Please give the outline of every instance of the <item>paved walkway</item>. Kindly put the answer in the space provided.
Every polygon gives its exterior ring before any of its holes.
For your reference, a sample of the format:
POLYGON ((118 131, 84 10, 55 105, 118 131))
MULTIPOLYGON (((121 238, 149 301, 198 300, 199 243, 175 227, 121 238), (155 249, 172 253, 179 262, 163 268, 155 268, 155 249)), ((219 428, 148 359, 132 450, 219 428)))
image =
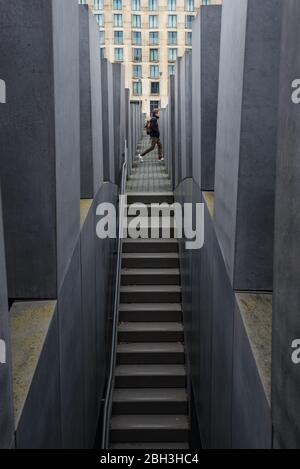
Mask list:
MULTIPOLYGON (((158 161, 158 154, 157 149, 144 157, 144 163, 141 163, 136 159, 132 173, 127 183, 127 192, 172 192, 171 183, 168 177, 167 171, 164 163, 158 161)), ((150 138, 145 136, 140 143, 138 148, 140 153, 150 146, 150 138)))

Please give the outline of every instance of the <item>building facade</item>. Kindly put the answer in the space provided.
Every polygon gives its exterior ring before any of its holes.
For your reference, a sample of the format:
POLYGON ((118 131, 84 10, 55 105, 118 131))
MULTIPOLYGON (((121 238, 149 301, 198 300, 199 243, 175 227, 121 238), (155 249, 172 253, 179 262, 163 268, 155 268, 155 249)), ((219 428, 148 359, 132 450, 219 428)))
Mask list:
POLYGON ((143 113, 148 114, 153 108, 166 106, 168 97, 168 76, 175 72, 176 59, 184 54, 185 50, 191 48, 192 42, 192 27, 194 18, 200 6, 205 5, 222 3, 222 0, 78 0, 83 4, 89 4, 95 15, 99 26, 99 55, 108 59, 112 62, 123 62, 125 67, 125 79, 126 87, 131 89, 131 100, 143 101, 143 113))

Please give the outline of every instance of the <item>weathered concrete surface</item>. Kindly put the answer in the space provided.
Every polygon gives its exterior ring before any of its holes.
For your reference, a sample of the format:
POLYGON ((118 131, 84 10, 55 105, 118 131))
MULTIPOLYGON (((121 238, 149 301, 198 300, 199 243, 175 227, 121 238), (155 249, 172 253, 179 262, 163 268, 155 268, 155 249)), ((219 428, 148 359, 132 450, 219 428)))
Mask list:
POLYGON ((13 370, 13 387, 16 433, 16 448, 21 449, 48 449, 61 448, 61 422, 59 360, 59 344, 57 314, 55 301, 38 301, 34 302, 15 302, 10 311, 10 321, 13 370))
POLYGON ((181 91, 180 95, 181 129, 181 178, 192 177, 193 170, 192 165, 192 111, 192 50, 187 50, 181 60, 180 73, 180 81, 181 91))
POLYGON ((1 76, 7 83, 7 103, 1 107, 0 121, 1 133, 0 178, 2 185, 4 224, 5 230, 9 297, 24 299, 57 299, 57 291, 63 280, 79 234, 80 163, 79 120, 79 89, 78 6, 76 0, 52 0, 40 2, 32 0, 15 5, 1 0, 0 5, 1 14, 0 19, 0 40, 1 76))
POLYGON ((178 58, 176 62, 175 87, 175 151, 174 155, 175 165, 175 178, 174 176, 175 184, 175 189, 181 180, 181 104, 181 81, 180 79, 181 75, 180 71, 181 63, 181 59, 178 58))
POLYGON ((121 169, 124 159, 124 148, 126 124, 125 103, 125 79, 124 68, 122 64, 116 63, 112 65, 113 67, 113 87, 114 125, 113 130, 114 130, 115 170, 115 182, 120 185, 121 173, 121 169))
POLYGON ((300 379, 300 365, 294 364, 291 357, 294 350, 291 346, 293 341, 300 338, 300 320, 299 316, 300 304, 300 274, 299 251, 300 229, 299 209, 300 203, 300 104, 294 104, 291 99, 293 81, 300 78, 300 61, 298 47, 300 36, 299 24, 300 18, 300 3, 296 0, 284 0, 283 5, 283 26, 281 47, 282 55, 280 85, 279 131, 278 143, 276 205, 275 236, 274 289, 272 380, 272 410, 274 426, 275 447, 292 449, 300 447, 300 403, 299 399, 300 379))
POLYGON ((193 27, 193 56, 192 73, 193 77, 192 88, 192 116, 193 138, 193 176, 201 190, 208 191, 214 190, 216 139, 219 74, 220 45, 222 5, 209 5, 200 7, 200 12, 195 19, 193 27))
POLYGON ((83 403, 83 358, 81 312, 81 300, 82 296, 81 291, 80 247, 80 246, 79 239, 62 287, 59 293, 58 302, 59 335, 60 341, 59 347, 60 353, 60 373, 61 395, 62 442, 62 447, 68 449, 72 448, 79 449, 84 447, 84 431, 83 418, 84 414, 83 403))
POLYGON ((87 5, 79 5, 79 24, 80 28, 79 33, 80 71, 80 137, 81 159, 81 198, 85 199, 94 197, 99 189, 103 178, 103 153, 102 124, 101 85, 99 51, 99 28, 94 16, 87 5))
POLYGON ((234 326, 233 363, 232 428, 232 448, 237 449, 272 449, 272 430, 270 400, 271 384, 271 358, 272 314, 272 295, 244 293, 236 294, 236 302, 234 326))
POLYGON ((106 59, 101 59, 101 79, 102 101, 102 121, 103 143, 103 161, 104 181, 115 182, 115 153, 114 144, 115 146, 114 137, 114 108, 113 101, 114 103, 113 92, 113 73, 112 64, 106 59))
MULTIPOLYGON (((12 394, 11 356, 10 341, 8 314, 8 300, 7 295, 6 272, 4 241, 2 220, 2 216, 1 193, 0 196, 0 340, 5 342, 5 358, 1 354, 0 367, 0 393, 1 397, 0 402, 0 448, 5 449, 9 448, 13 441, 14 425, 12 394), (6 363, 1 363, 3 359, 6 363)), ((3 342, 1 342, 1 352, 2 350, 3 342)))
POLYGON ((96 292, 96 273, 95 214, 93 200, 81 200, 81 233, 80 237, 81 271, 82 299, 81 315, 82 344, 83 350, 83 367, 84 381, 83 385, 84 397, 84 446, 88 449, 92 449, 95 441, 96 430, 98 421, 98 404, 99 398, 97 390, 97 327, 96 292))
POLYGON ((261 2, 254 0, 225 0, 223 4, 220 65, 217 142, 216 147, 215 216, 217 233, 233 287, 240 290, 272 290, 272 285, 275 165, 275 160, 277 141, 277 123, 281 24, 281 14, 282 2, 278 0, 268 0, 261 2))

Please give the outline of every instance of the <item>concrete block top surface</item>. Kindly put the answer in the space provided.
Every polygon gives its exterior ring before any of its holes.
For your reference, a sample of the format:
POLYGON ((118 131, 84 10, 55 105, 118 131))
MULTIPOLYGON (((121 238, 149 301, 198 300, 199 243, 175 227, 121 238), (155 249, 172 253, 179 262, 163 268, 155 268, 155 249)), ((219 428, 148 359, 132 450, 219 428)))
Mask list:
POLYGON ((80 204, 80 225, 82 230, 82 226, 83 227, 89 212, 92 206, 93 202, 93 200, 91 199, 81 199, 80 204))
POLYGON ((236 299, 249 341, 256 363, 259 374, 265 393, 269 405, 271 401, 271 364, 272 342, 272 304, 273 302, 271 294, 245 293, 236 293, 236 299))
POLYGON ((12 357, 13 383, 13 393, 15 417, 15 427, 17 428, 26 400, 39 360, 53 317, 56 311, 56 301, 38 301, 34 302, 18 302, 14 303, 10 311, 10 324, 12 357))

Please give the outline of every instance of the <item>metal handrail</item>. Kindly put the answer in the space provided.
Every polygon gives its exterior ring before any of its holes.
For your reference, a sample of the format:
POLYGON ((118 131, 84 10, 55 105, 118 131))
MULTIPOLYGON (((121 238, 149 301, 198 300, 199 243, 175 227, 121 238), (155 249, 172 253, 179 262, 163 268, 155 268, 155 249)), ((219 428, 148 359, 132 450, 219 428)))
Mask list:
POLYGON ((127 141, 125 141, 125 156, 122 170, 119 205, 119 234, 117 256, 116 283, 115 288, 115 294, 114 307, 113 320, 112 339, 111 352, 109 374, 105 396, 103 414, 102 438, 101 441, 101 449, 108 449, 111 412, 112 408, 112 394, 114 386, 114 373, 116 362, 117 343, 119 318, 120 283, 121 277, 121 264, 122 258, 123 236, 123 224, 124 202, 123 196, 125 196, 128 166, 128 158, 127 141))

